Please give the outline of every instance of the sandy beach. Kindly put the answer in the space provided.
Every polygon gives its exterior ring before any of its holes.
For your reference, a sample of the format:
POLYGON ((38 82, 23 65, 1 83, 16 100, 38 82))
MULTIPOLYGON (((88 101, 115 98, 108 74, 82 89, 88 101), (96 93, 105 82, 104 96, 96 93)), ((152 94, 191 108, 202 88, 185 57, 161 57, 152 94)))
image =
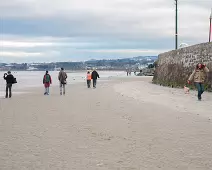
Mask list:
POLYGON ((52 87, 50 96, 43 96, 43 88, 34 88, 26 90, 27 94, 16 95, 11 99, 0 99, 0 169, 3 170, 160 170, 212 170, 212 93, 205 93, 203 102, 197 102, 196 92, 192 91, 191 94, 184 94, 183 89, 175 89, 154 85, 150 83, 152 77, 111 78, 106 81, 99 81, 97 85, 97 89, 87 89, 85 83, 80 83, 67 86, 67 91, 66 96, 59 96, 59 87, 52 87))

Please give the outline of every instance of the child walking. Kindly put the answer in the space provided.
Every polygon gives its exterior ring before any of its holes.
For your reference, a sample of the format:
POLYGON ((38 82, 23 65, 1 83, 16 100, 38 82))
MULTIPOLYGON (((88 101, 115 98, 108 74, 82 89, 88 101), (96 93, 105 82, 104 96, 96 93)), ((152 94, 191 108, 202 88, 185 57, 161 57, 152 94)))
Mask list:
POLYGON ((52 85, 52 80, 50 75, 49 74, 47 70, 46 73, 43 78, 43 82, 45 89, 44 95, 49 95, 49 89, 51 83, 52 85))

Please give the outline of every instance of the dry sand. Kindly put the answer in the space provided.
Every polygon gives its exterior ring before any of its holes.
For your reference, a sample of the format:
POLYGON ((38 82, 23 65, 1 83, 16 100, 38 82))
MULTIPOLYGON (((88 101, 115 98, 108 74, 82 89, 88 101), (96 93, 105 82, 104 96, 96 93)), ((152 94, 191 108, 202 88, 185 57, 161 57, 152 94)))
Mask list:
POLYGON ((167 107, 173 110, 183 112, 196 114, 202 116, 206 117, 204 118, 212 119, 212 93, 207 93, 206 91, 203 95, 203 99, 201 102, 197 100, 197 92, 195 91, 190 91, 190 93, 186 95, 183 89, 178 89, 165 87, 161 87, 157 85, 150 83, 150 77, 144 77, 143 76, 142 81, 137 81, 121 83, 115 85, 114 88, 115 91, 139 101, 145 103, 150 103, 154 105, 158 105, 167 107))
POLYGON ((51 88, 51 96, 42 96, 43 89, 34 89, 33 93, 16 96, 12 99, 4 100, 0 99, 0 169, 3 170, 156 170, 160 169, 165 170, 212 170, 212 121, 210 121, 212 106, 211 94, 205 93, 205 101, 198 103, 195 97, 195 93, 185 96, 182 89, 170 89, 154 85, 148 83, 149 78, 140 78, 121 78, 99 83, 97 89, 87 89, 85 84, 72 85, 68 86, 66 96, 59 96, 59 88, 51 88))

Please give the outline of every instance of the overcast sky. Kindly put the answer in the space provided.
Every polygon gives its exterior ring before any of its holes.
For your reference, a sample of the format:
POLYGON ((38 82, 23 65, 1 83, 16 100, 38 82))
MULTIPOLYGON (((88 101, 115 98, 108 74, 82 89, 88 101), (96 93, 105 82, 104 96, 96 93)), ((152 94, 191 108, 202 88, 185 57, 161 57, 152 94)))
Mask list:
MULTIPOLYGON (((143 55, 155 55, 175 48, 175 42, 174 38, 175 28, 175 4, 174 0, 0 0, 0 62, 30 62, 73 61, 81 61, 90 59, 115 58, 121 58, 138 56, 143 55)), ((212 0, 179 0, 179 43, 186 43, 190 45, 208 41, 209 23, 209 17, 212 6, 212 0)))

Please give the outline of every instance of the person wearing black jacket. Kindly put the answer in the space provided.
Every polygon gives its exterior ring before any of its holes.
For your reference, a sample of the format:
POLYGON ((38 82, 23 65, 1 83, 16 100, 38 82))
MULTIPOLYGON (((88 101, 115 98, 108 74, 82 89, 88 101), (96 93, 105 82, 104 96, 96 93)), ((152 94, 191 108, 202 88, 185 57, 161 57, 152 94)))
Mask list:
POLYGON ((5 98, 8 98, 8 90, 9 92, 9 98, 13 97, 12 96, 12 85, 14 82, 14 77, 9 70, 8 73, 5 73, 3 78, 6 80, 6 94, 5 98))
POLYGON ((96 88, 97 80, 97 78, 100 78, 99 75, 95 69, 92 73, 91 77, 93 81, 93 88, 96 88))

